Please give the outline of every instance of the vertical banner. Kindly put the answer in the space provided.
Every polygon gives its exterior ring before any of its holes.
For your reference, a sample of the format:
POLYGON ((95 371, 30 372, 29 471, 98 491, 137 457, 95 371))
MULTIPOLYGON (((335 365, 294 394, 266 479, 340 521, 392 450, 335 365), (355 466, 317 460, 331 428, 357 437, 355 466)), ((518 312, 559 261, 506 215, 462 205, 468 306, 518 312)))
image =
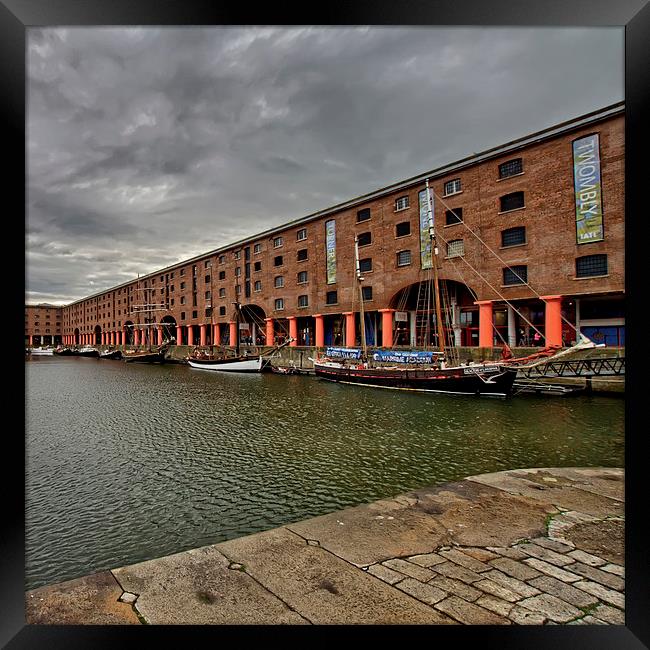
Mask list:
POLYGON ((335 220, 330 220, 325 223, 326 235, 326 266, 327 278, 326 283, 331 284, 336 283, 336 245, 335 220))
MULTIPOLYGON (((428 206, 427 191, 423 189, 419 194, 420 232, 421 262, 421 269, 427 269, 432 268, 432 251, 431 240, 429 236, 428 206)), ((433 220, 433 198, 431 198, 431 214, 433 220)))
POLYGON ((576 235, 578 244, 602 241, 604 237, 599 150, 599 134, 592 134, 573 141, 573 158, 576 216, 576 235))

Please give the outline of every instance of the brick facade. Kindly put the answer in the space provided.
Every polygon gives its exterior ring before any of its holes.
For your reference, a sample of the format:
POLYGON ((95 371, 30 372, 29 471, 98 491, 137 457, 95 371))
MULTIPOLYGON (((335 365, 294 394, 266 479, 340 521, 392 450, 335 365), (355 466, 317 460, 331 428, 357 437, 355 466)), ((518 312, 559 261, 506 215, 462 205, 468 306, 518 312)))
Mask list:
MULTIPOLYGON (((354 236, 370 232, 371 243, 360 246, 360 259, 371 259, 372 270, 364 272, 364 286, 372 287, 372 298, 365 302, 365 310, 379 313, 381 309, 405 307, 400 291, 421 280, 418 193, 424 189, 427 177, 433 194, 436 229, 440 251, 438 272, 465 311, 477 313, 466 321, 476 323, 479 301, 493 301, 494 311, 506 306, 503 298, 515 304, 528 304, 533 313, 540 296, 561 296, 563 312, 577 319, 575 299, 599 296, 622 299, 624 290, 624 108, 621 103, 396 184, 160 271, 63 307, 62 334, 71 343, 75 334, 90 336, 93 343, 102 342, 100 333, 122 331, 126 322, 138 323, 138 315, 131 310, 148 295, 165 309, 155 314, 184 327, 221 323, 220 337, 226 335, 236 297, 244 305, 255 305, 258 320, 273 318, 288 332, 287 317, 307 318, 313 342, 313 315, 336 316, 359 309, 358 291, 354 289, 354 236), (577 245, 572 141, 595 132, 599 135, 604 241, 577 245), (581 278, 576 277, 576 257, 599 254, 607 255, 607 273, 581 278), (326 222, 333 219, 336 225, 336 284, 326 284, 326 222), (504 286, 504 266, 526 265, 529 286, 504 286), (503 230, 525 227, 524 243, 502 247, 503 230), (502 211, 501 197, 516 192, 523 192, 523 207, 502 211), (521 158, 521 172, 499 179, 499 164, 521 158), (462 223, 446 225, 445 211, 462 209, 462 223), (463 256, 447 257, 448 242, 459 242, 451 246, 465 248, 463 256), (461 191, 445 195, 445 184, 459 178, 461 191), (411 252, 411 264, 398 266, 398 252, 411 252), (396 225, 410 223, 409 234, 396 233, 396 225), (337 291, 337 303, 327 305, 327 293, 337 291), (358 212, 369 209, 371 218, 358 222, 358 212), (298 283, 300 271, 307 271, 307 282, 298 283), (250 297, 245 296, 245 281, 250 281, 250 297), (275 287, 275 277, 282 277, 283 287, 275 287), (283 299, 283 308, 277 308, 276 299, 283 299), (283 238, 280 246, 273 246, 277 237, 283 238), (235 284, 241 285, 241 294, 235 294, 235 284), (246 279, 246 263, 251 269, 246 279)), ((477 333, 463 344, 478 344, 477 333)), ((200 330, 196 326, 195 343, 200 330)))

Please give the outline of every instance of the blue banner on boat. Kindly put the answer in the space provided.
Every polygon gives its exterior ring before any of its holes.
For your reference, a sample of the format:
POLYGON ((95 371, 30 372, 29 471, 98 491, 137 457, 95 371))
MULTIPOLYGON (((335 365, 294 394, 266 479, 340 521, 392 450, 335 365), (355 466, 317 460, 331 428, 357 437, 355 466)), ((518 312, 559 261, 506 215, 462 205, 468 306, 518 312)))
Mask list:
POLYGON ((376 361, 389 362, 421 364, 427 363, 431 363, 433 358, 433 352, 429 351, 378 351, 373 354, 373 359, 376 361))
POLYGON ((326 356, 336 358, 344 358, 359 359, 361 356, 361 350, 359 349, 338 348, 332 347, 328 347, 326 350, 326 356))

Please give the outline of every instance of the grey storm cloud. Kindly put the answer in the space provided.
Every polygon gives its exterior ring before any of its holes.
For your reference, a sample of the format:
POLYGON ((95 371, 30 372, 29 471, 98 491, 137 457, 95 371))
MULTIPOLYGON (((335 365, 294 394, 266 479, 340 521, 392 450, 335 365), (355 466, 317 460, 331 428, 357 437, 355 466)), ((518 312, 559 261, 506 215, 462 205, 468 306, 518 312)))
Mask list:
POLYGON ((65 303, 302 216, 623 99, 623 28, 437 28, 433 27, 89 28, 28 28, 27 146, 28 196, 26 228, 27 300, 65 303))

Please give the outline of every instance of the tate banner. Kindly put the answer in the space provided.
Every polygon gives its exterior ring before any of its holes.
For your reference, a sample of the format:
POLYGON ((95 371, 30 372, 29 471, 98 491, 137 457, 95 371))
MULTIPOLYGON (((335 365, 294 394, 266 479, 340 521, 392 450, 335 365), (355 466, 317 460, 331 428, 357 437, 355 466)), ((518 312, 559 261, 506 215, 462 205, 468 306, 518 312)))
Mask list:
POLYGON ((378 351, 373 354, 373 359, 377 361, 402 363, 421 364, 428 364, 432 362, 434 353, 430 351, 378 351))
POLYGON ((326 272, 327 276, 326 283, 331 284, 336 283, 336 245, 335 220, 330 220, 325 223, 326 235, 326 272))
MULTIPOLYGON (((427 269, 432 268, 432 249, 431 240, 429 236, 429 231, 427 191, 423 189, 419 194, 420 234, 421 260, 421 269, 427 269)), ((431 200, 431 215, 433 221, 433 197, 431 200)))
POLYGON ((578 244, 589 243, 603 240, 604 236, 599 151, 599 134, 592 134, 573 141, 573 157, 576 215, 576 232, 578 244))

